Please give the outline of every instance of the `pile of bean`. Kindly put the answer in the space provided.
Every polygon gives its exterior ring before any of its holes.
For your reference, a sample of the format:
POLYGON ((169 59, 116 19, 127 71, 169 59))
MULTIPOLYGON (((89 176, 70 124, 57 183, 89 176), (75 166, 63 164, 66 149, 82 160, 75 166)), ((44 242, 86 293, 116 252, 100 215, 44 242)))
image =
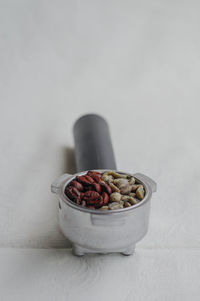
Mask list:
POLYGON ((126 174, 119 173, 112 171, 108 171, 101 173, 94 171, 88 171, 86 175, 78 176, 70 182, 67 186, 65 190, 65 194, 74 202, 78 205, 89 208, 93 209, 106 210, 112 210, 125 208, 130 207, 138 203, 144 198, 145 194, 145 190, 142 184, 138 183, 135 178, 126 174))

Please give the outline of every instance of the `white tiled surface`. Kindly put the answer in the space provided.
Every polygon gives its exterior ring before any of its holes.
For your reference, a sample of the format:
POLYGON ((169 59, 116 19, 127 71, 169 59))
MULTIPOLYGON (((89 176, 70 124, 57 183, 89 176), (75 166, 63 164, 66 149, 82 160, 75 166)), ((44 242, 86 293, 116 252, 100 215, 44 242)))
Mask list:
POLYGON ((3 300, 53 300, 86 300, 90 301, 113 300, 119 301, 124 300, 128 301, 139 300, 153 300, 157 301, 164 300, 198 300, 200 280, 197 265, 199 258, 199 251, 191 250, 150 250, 138 249, 133 257, 124 257, 118 254, 94 256, 83 258, 77 258, 72 255, 70 251, 54 249, 55 250, 2 249, 0 252, 0 259, 1 267, 4 271, 1 290, 1 294, 4 296, 3 300), (5 259, 9 257, 9 264, 5 259))
POLYGON ((200 104, 199 72, 200 68, 200 22, 199 15, 200 5, 198 1, 86 1, 24 1, 0 0, 0 135, 0 162, 1 170, 0 193, 0 259, 1 263, 0 300, 96 300, 118 300, 123 301, 136 300, 199 300, 200 290, 200 203, 199 198, 200 164, 199 154, 200 144, 199 136, 200 124, 199 118, 200 104), (80 259, 71 255, 69 243, 59 231, 57 216, 57 201, 50 191, 50 184, 57 176, 65 172, 74 172, 72 125, 76 118, 87 112, 95 112, 104 116, 110 123, 113 143, 119 169, 147 174, 158 182, 158 192, 153 196, 149 233, 137 246, 136 254, 132 257, 123 257, 119 255, 93 256, 80 259))

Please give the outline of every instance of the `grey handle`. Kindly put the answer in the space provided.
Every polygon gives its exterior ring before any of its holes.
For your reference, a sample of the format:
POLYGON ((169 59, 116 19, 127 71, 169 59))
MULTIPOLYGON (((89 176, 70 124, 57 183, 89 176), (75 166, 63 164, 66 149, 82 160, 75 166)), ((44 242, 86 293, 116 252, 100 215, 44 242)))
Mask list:
POLYGON ((88 114, 84 115, 75 122, 73 129, 75 145, 76 168, 78 172, 87 170, 98 169, 110 169, 117 170, 116 165, 110 134, 108 125, 105 119, 98 115, 94 114, 88 114))

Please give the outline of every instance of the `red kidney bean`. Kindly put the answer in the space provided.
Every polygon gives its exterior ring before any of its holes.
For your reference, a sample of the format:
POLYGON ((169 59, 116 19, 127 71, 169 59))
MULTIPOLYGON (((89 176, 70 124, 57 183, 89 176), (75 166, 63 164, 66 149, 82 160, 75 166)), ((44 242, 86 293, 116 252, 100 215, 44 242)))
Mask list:
POLYGON ((112 191, 111 187, 107 184, 103 182, 100 182, 100 184, 103 190, 107 192, 109 194, 113 193, 112 192, 112 191))
POLYGON ((93 191, 94 189, 95 188, 91 185, 89 186, 85 186, 84 189, 86 191, 93 191))
POLYGON ((75 200, 80 197, 80 192, 76 189, 78 188, 72 187, 68 187, 65 189, 65 193, 70 199, 75 200))
POLYGON ((74 180, 70 182, 70 186, 72 186, 76 188, 80 191, 83 191, 84 189, 83 185, 79 182, 74 180))
POLYGON ((93 171, 88 171, 88 173, 86 173, 96 181, 96 183, 99 183, 101 180, 101 174, 97 172, 93 171))
POLYGON ((78 176, 77 179, 79 182, 80 182, 84 185, 91 185, 94 181, 90 176, 86 175, 82 176, 78 176))
POLYGON ((94 205, 100 202, 102 198, 98 192, 94 191, 89 191, 85 192, 83 199, 86 201, 87 205, 94 205))
POLYGON ((107 205, 109 201, 109 197, 107 193, 105 192, 103 192, 102 195, 103 201, 103 205, 107 205))
POLYGON ((95 190, 99 193, 101 193, 101 188, 100 184, 96 183, 93 183, 93 186, 95 190))

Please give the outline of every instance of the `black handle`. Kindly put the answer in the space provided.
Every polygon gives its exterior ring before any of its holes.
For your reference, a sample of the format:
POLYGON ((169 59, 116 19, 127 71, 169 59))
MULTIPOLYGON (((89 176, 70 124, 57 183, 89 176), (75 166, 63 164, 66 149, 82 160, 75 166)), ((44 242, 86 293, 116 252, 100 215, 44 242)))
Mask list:
POLYGON ((75 147, 76 167, 78 172, 87 170, 98 169, 110 169, 117 170, 116 165, 110 134, 108 125, 105 119, 98 115, 94 114, 87 114, 79 118, 75 123, 73 128, 75 147))

